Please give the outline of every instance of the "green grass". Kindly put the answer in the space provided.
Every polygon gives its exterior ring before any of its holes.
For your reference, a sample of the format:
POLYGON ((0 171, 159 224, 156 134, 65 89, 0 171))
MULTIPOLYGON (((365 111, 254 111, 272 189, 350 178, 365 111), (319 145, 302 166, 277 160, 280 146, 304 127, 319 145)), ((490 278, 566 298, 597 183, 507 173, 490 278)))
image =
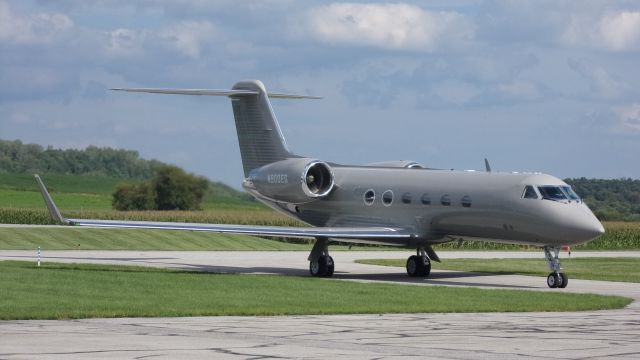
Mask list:
MULTIPOLYGON (((561 260, 563 269, 568 275, 570 279, 605 280, 605 281, 640 282, 640 261, 636 258, 565 258, 561 260)), ((499 259, 491 262, 485 259, 446 259, 442 263, 432 262, 433 269, 455 270, 469 272, 478 272, 540 276, 546 276, 549 272, 543 257, 539 259, 499 259)), ((363 259, 355 262, 366 264, 389 266, 404 267, 407 259, 363 259)))
MULTIPOLYGON (((105 195, 110 197, 117 185, 123 183, 138 183, 140 180, 115 178, 100 176, 72 175, 53 175, 47 174, 42 177, 48 189, 51 193, 65 193, 96 194, 105 195)), ((0 188, 11 189, 17 191, 32 191, 37 192, 37 187, 33 175, 26 174, 0 173, 0 188)))
MULTIPOLYGON (((67 210, 98 210, 111 209, 111 203, 112 199, 111 195, 84 193, 54 193, 52 195, 56 204, 62 211, 67 210)), ((0 188, 0 202, 3 208, 28 209, 29 208, 42 208, 44 204, 42 195, 36 191, 23 191, 0 188)))
MULTIPOLYGON (((80 175, 52 175, 48 174, 42 176, 43 180, 57 205, 62 210, 79 210, 83 209, 96 210, 112 210, 112 194, 118 184, 129 183, 138 183, 143 180, 80 175)), ((11 208, 37 208, 42 206, 43 200, 37 188, 34 178, 31 174, 22 174, 0 173, 0 203, 2 207, 11 208)), ((265 206, 246 195, 222 183, 211 183, 209 190, 205 195, 202 205, 203 210, 214 209, 233 209, 266 210, 265 206)))
POLYGON ((620 297, 558 292, 545 292, 395 285, 350 282, 324 279, 276 276, 200 273, 147 268, 113 266, 46 263, 38 269, 33 263, 5 261, 0 263, 0 288, 4 291, 0 301, 0 319, 57 319, 99 317, 144 317, 242 315, 283 315, 385 313, 536 311, 566 311, 612 309, 627 306, 632 299, 620 297))
POLYGON ((244 235, 222 234, 187 231, 135 229, 102 229, 67 227, 46 227, 44 228, 0 228, 0 249, 7 250, 24 250, 35 249, 40 246, 43 250, 159 250, 204 251, 240 251, 249 250, 253 251, 298 250, 310 251, 311 245, 307 244, 295 244, 244 235))

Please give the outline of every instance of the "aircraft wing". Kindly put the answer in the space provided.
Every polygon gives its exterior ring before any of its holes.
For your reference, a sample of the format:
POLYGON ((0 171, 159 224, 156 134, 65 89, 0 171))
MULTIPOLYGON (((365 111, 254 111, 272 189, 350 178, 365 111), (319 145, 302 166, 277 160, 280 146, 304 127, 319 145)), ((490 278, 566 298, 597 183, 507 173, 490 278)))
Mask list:
POLYGON ((340 239, 385 239, 394 238, 398 239, 414 237, 411 233, 402 229, 381 227, 292 227, 245 225, 219 224, 163 222, 85 219, 71 219, 63 217, 39 176, 34 175, 50 215, 58 224, 63 225, 79 226, 99 228, 129 228, 200 231, 241 234, 261 236, 275 236, 305 238, 328 237, 340 239))
POLYGON ((164 222, 132 221, 106 220, 75 219, 65 219, 68 225, 91 227, 118 228, 138 228, 149 229, 205 231, 208 232, 241 234, 251 235, 292 237, 303 238, 326 237, 349 239, 369 239, 392 238, 408 238, 412 235, 404 232, 400 229, 379 227, 292 227, 245 225, 219 224, 190 223, 164 222))

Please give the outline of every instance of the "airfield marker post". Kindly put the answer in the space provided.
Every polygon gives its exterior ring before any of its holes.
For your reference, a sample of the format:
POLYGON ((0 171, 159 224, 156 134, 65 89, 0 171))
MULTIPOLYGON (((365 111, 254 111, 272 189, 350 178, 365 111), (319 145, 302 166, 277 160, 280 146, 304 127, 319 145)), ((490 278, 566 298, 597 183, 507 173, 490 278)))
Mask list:
POLYGON ((39 245, 37 252, 37 266, 40 267, 41 259, 41 248, 39 245))

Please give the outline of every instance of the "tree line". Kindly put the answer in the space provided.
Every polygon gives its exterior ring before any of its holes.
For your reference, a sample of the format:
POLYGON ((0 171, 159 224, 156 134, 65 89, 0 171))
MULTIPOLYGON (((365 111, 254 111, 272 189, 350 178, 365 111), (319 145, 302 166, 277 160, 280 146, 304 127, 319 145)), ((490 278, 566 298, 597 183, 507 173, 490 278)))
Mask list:
POLYGON ((624 179, 588 179, 583 177, 579 178, 564 179, 587 204, 599 219, 604 220, 629 220, 640 221, 640 180, 628 178, 624 179))
POLYGON ((166 164, 159 161, 141 159, 137 151, 90 146, 84 149, 56 149, 50 146, 46 148, 36 144, 25 144, 18 140, 11 141, 5 140, 0 140, 0 172, 15 173, 42 173, 66 175, 83 175, 106 176, 120 178, 147 179, 153 177, 158 169, 166 164))

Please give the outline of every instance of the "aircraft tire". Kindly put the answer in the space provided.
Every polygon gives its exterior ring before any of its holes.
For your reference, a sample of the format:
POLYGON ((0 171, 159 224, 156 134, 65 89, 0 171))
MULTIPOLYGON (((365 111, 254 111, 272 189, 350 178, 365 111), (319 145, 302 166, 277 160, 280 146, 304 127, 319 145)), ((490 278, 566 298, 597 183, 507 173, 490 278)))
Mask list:
POLYGON ((566 288, 566 287, 568 284, 568 275, 567 277, 566 273, 559 273, 559 277, 561 282, 558 284, 558 288, 566 288))
POLYGON ((554 272, 555 273, 550 273, 547 278, 547 284, 549 288, 557 288, 560 283, 561 280, 558 274, 554 272))
POLYGON ((326 260, 325 258, 326 264, 326 268, 327 270, 324 276, 325 277, 331 277, 333 276, 335 264, 333 258, 330 256, 326 256, 326 260))
POLYGON ((313 261, 310 261, 309 269, 310 273, 313 277, 322 277, 326 276, 327 272, 327 262, 323 255, 317 260, 313 261))
POLYGON ((431 269, 431 261, 427 258, 423 259, 425 260, 423 262, 421 257, 420 259, 421 269, 420 276, 424 277, 428 277, 430 275, 431 269))
POLYGON ((420 258, 416 255, 412 255, 407 259, 406 268, 406 269, 408 276, 412 277, 416 277, 420 275, 420 271, 423 266, 421 266, 422 262, 420 258))

